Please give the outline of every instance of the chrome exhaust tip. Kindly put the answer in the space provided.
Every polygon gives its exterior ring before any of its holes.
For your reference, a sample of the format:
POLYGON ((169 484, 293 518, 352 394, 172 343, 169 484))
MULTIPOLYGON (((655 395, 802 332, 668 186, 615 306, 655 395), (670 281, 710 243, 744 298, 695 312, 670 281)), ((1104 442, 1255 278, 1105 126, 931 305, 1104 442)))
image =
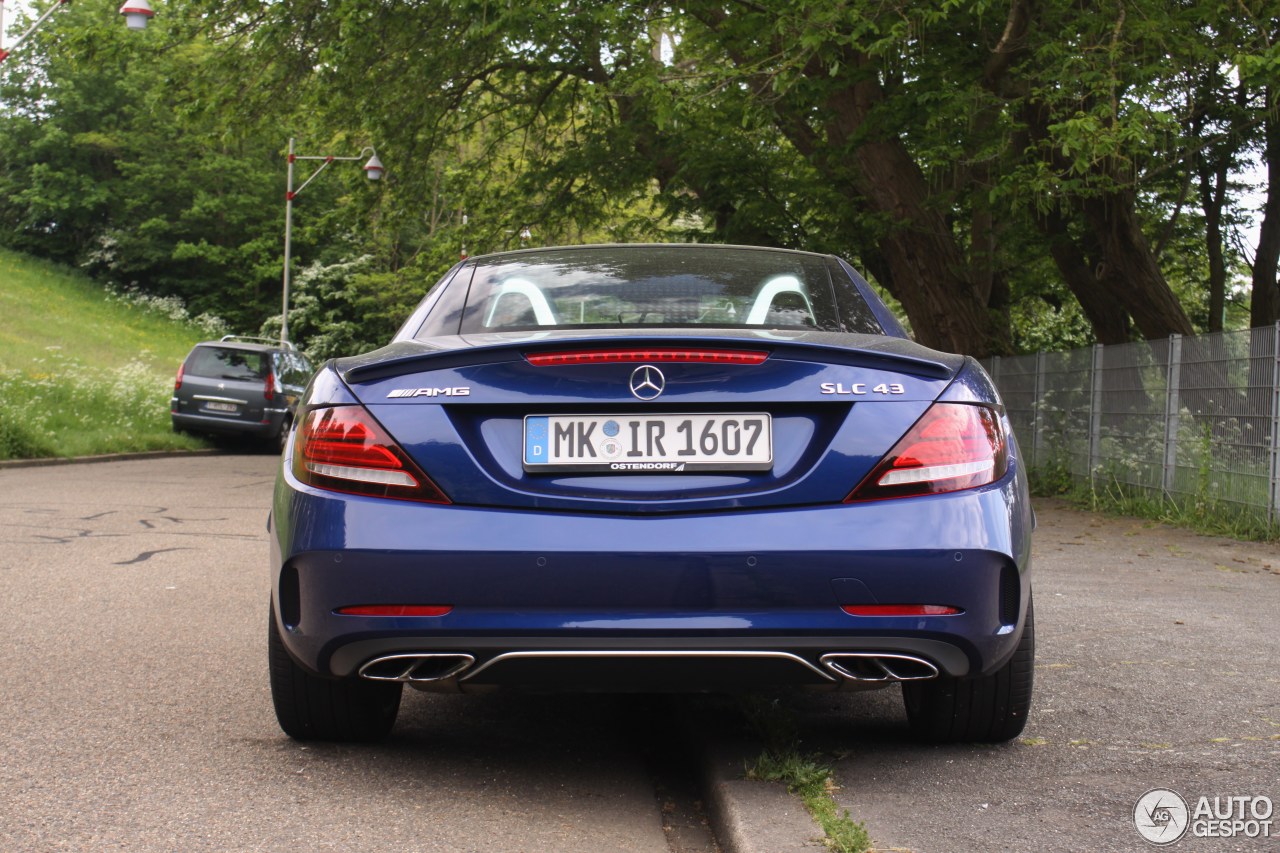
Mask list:
POLYGON ((848 680, 865 683, 885 683, 926 680, 938 677, 940 673, 936 666, 923 658, 910 655, 886 653, 830 653, 822 656, 819 661, 831 671, 848 680))
POLYGON ((461 653, 418 653, 392 655, 376 658, 364 664, 358 671, 359 676, 368 680, 412 683, 425 683, 441 681, 453 678, 471 667, 476 660, 472 655, 461 653))

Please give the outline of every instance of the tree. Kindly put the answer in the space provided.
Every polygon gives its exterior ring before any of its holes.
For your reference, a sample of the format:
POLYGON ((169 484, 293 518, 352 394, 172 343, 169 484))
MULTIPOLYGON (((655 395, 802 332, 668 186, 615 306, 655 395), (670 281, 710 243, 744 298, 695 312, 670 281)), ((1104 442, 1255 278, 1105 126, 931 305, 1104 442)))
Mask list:
POLYGON ((8 66, 2 95, 7 110, 0 120, 0 217, 6 226, 0 239, 12 247, 82 266, 100 278, 153 293, 183 297, 193 313, 220 313, 241 328, 258 325, 263 308, 276 298, 279 269, 279 140, 261 124, 228 120, 216 98, 212 46, 171 20, 148 31, 149 45, 122 31, 117 20, 76 7, 58 18, 23 55, 24 63, 8 66))
POLYGON ((1280 13, 1273 9, 1268 16, 1249 14, 1246 18, 1260 34, 1265 46, 1253 53, 1242 51, 1237 60, 1242 82, 1252 90, 1255 120, 1262 128, 1261 157, 1266 170, 1266 194, 1258 246, 1253 265, 1251 311, 1251 326, 1258 327, 1280 322, 1280 178, 1280 13))
MULTIPOLYGON (((1153 0, 955 0, 689 0, 685 3, 435 0, 408 4, 347 0, 171 0, 161 74, 179 82, 173 95, 150 88, 119 47, 104 63, 49 59, 44 94, 21 103, 0 130, 0 161, 1 217, 15 225, 16 241, 170 292, 244 306, 244 317, 269 314, 278 279, 279 153, 290 134, 312 149, 355 150, 373 140, 391 172, 376 192, 354 190, 359 175, 327 176, 304 197, 297 242, 303 264, 334 266, 368 255, 368 270, 344 278, 342 288, 391 287, 403 301, 430 284, 461 253, 516 247, 527 225, 540 243, 660 238, 763 243, 849 255, 902 306, 918 338, 931 346, 985 355, 1056 338, 1042 329, 1047 316, 1086 317, 1095 339, 1111 344, 1220 324, 1228 271, 1236 265, 1232 175, 1274 127, 1276 15, 1264 0, 1164 2, 1153 0), (1013 328, 1013 317, 1038 326, 1032 335, 1013 328)), ((1256 314, 1270 316, 1280 247, 1280 205, 1276 201, 1254 266, 1256 314)), ((374 324, 387 324, 363 297, 344 304, 374 324)))

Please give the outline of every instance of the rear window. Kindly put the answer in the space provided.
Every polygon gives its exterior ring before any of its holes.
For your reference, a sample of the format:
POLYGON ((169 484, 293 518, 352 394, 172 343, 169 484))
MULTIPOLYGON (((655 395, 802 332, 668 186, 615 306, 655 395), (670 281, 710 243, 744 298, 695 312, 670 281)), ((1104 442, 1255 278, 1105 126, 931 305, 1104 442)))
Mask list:
POLYGON ((197 347, 188 358, 184 371, 192 375, 209 378, 228 380, 242 380, 246 381, 263 379, 267 376, 269 362, 267 353, 220 347, 197 347))
MULTIPOLYGON (((778 251, 676 246, 623 248, 611 247, 521 253, 479 260, 472 274, 458 331, 462 334, 536 329, 684 327, 800 329, 878 333, 883 331, 855 288, 833 281, 827 261, 820 256, 778 251)), ((430 333, 449 333, 429 321, 430 333)))
POLYGON ((310 364, 301 354, 293 352, 277 352, 273 354, 276 362, 277 373, 286 385, 305 386, 309 380, 313 370, 310 364))

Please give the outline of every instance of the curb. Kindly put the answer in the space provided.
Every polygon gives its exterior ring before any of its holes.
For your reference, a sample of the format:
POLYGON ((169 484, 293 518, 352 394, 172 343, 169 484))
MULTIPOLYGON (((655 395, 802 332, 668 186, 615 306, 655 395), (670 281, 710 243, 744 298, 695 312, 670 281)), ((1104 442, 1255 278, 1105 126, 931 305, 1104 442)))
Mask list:
POLYGON ((52 457, 28 459, 0 460, 0 469, 42 467, 73 464, 82 464, 153 459, 197 455, 216 455, 225 452, 217 449, 198 449, 196 450, 161 450, 77 457, 52 457))
POLYGON ((745 778, 745 763, 760 752, 760 745, 722 740, 708 730, 705 724, 697 734, 702 743, 702 765, 705 802, 715 837, 723 853, 816 853, 827 849, 823 842, 824 832, 809 814, 802 802, 781 783, 754 781, 745 778))

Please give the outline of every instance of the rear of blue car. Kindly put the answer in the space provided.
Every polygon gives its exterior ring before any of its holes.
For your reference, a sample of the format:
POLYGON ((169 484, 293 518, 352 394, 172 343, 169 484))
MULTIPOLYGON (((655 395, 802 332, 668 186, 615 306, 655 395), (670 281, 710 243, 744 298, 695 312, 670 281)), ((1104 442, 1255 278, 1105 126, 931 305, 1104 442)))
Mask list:
POLYGON ((454 269, 386 350, 326 365, 309 387, 278 479, 273 516, 272 688, 280 723, 295 738, 371 739, 390 730, 404 683, 427 691, 865 689, 902 682, 911 726, 931 740, 1004 740, 1020 733, 1030 701, 1033 640, 1029 575, 1030 508, 1017 450, 992 385, 974 360, 928 351, 902 338, 860 278, 833 259, 795 253, 704 247, 614 247, 494 256, 454 269))

